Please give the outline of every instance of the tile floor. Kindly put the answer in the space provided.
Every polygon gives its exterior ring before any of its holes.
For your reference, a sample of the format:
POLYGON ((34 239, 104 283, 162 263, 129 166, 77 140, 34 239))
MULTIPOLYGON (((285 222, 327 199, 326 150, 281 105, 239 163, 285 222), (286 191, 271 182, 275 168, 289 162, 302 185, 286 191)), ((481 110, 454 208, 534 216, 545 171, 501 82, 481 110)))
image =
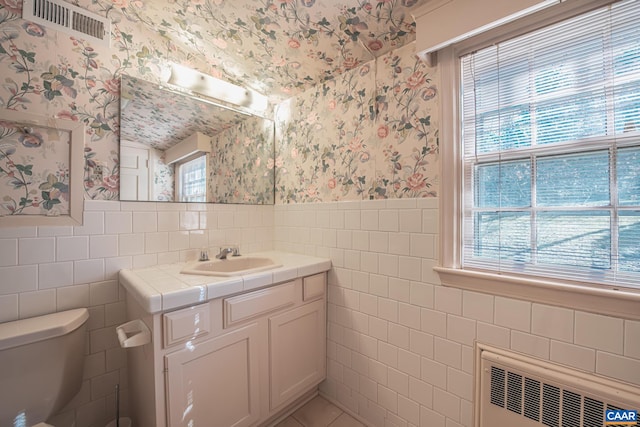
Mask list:
POLYGON ((317 396, 297 410, 290 416, 277 425, 276 427, 365 427, 364 425, 322 397, 317 396))

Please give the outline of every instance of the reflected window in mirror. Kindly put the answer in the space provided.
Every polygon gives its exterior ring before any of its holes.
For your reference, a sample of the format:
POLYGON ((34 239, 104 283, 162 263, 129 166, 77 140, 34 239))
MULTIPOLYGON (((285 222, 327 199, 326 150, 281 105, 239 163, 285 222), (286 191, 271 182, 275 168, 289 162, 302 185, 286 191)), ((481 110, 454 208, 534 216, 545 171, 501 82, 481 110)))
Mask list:
POLYGON ((177 201, 184 202, 207 202, 207 156, 204 154, 194 159, 183 162, 179 162, 176 166, 178 170, 177 176, 179 184, 177 187, 177 201))

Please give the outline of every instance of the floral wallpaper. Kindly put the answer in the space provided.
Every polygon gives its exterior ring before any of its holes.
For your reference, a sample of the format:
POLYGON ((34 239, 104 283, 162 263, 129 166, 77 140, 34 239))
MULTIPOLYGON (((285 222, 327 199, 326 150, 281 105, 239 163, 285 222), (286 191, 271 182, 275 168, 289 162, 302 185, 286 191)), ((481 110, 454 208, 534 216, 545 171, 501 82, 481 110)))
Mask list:
POLYGON ((27 126, 5 121, 0 121, 0 185, 2 197, 0 201, 0 215, 69 215, 69 176, 70 132, 37 126, 27 126))
POLYGON ((411 197, 437 197, 438 185, 437 163, 439 148, 437 121, 437 70, 429 68, 413 54, 414 46, 410 44, 344 74, 280 105, 277 112, 276 195, 278 203, 290 203, 411 197))
POLYGON ((123 74, 158 83, 171 63, 179 63, 237 82, 242 82, 277 99, 288 98, 277 109, 277 132, 278 154, 275 159, 277 203, 395 197, 423 197, 437 194, 437 121, 432 117, 437 101, 437 73, 421 64, 413 54, 414 25, 409 11, 425 2, 411 0, 327 2, 285 0, 252 2, 239 7, 237 1, 211 0, 160 2, 140 0, 93 0, 83 7, 112 19, 111 47, 95 46, 81 39, 21 19, 21 0, 0 0, 0 104, 3 108, 82 122, 86 125, 84 187, 86 198, 107 200, 119 198, 120 82, 123 74), (203 39, 214 43, 203 52, 203 39))
POLYGON ((121 18, 121 23, 133 22, 141 24, 164 40, 163 51, 185 51, 190 58, 203 58, 206 63, 203 71, 236 83, 241 83, 261 93, 283 100, 333 78, 345 71, 354 69, 378 56, 415 40, 415 23, 410 13, 428 0, 346 0, 338 1, 304 0, 186 0, 161 1, 141 0, 114 0, 110 2, 91 0, 81 0, 78 5, 102 14, 121 18))
POLYGON ((272 121, 254 117, 250 117, 236 126, 214 136, 212 140, 212 150, 209 159, 208 201, 222 203, 246 203, 250 201, 256 204, 274 204, 274 196, 275 165, 274 158, 274 126, 272 121))

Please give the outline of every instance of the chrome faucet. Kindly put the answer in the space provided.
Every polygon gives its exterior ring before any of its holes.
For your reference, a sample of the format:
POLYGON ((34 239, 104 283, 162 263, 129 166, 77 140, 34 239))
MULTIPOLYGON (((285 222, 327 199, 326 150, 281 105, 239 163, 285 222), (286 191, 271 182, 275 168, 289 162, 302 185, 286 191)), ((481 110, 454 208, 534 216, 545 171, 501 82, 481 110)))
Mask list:
POLYGON ((206 248, 202 248, 204 249, 201 249, 200 254, 199 261, 207 261, 209 260, 208 251, 206 248))
POLYGON ((229 247, 225 247, 221 248, 219 254, 217 254, 215 258, 223 260, 227 259, 227 256, 231 254, 233 256, 240 256, 239 250, 237 246, 227 246, 229 247))

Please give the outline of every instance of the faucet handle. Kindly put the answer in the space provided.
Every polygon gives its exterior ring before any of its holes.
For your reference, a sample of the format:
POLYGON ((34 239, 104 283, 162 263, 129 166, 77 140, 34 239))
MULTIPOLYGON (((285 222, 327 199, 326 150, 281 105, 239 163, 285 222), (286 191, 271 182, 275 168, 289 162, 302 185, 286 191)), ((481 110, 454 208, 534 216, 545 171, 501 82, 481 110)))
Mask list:
POLYGON ((232 255, 233 256, 239 256, 241 255, 239 251, 239 247, 237 246, 232 246, 231 249, 233 250, 232 255))
POLYGON ((207 248, 202 248, 200 252, 199 262, 200 261, 208 261, 209 259, 208 252, 207 248))

